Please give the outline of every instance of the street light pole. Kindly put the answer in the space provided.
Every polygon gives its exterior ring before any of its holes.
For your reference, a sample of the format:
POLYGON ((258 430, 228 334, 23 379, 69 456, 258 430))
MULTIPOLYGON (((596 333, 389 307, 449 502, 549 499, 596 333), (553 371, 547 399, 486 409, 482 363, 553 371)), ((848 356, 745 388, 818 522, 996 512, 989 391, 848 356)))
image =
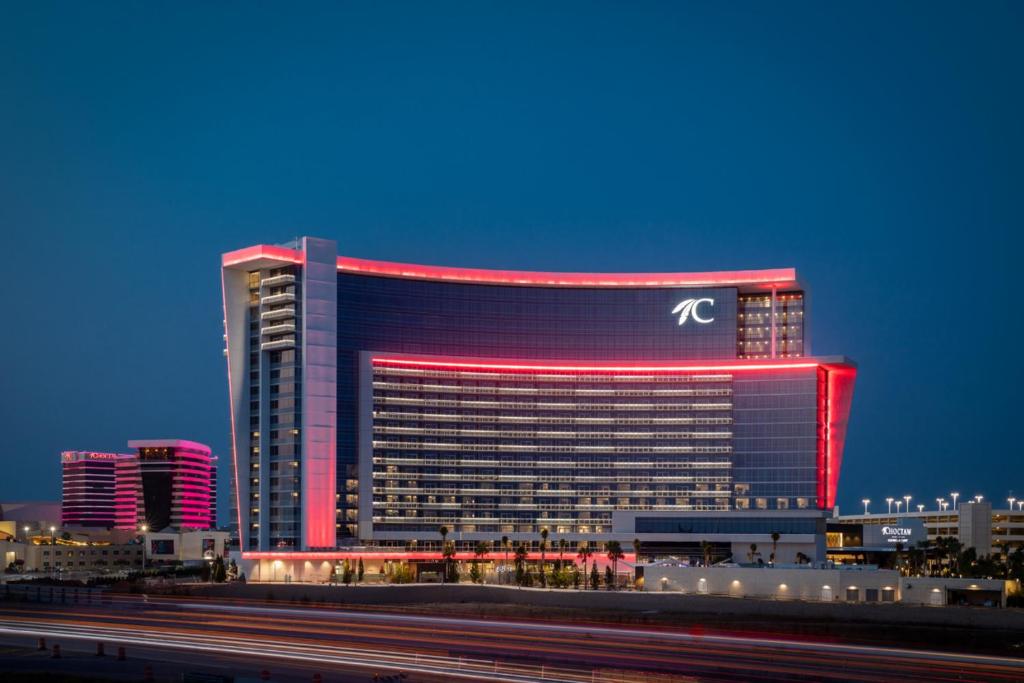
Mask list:
POLYGON ((888 505, 888 514, 892 514, 892 504, 894 500, 894 498, 890 497, 886 497, 886 501, 888 505))
POLYGON ((56 563, 55 556, 56 558, 55 543, 55 526, 50 526, 51 566, 51 574, 55 574, 56 563))
POLYGON ((870 499, 862 499, 862 503, 864 504, 864 514, 867 515, 869 514, 868 510, 868 506, 870 502, 870 499))
POLYGON ((956 492, 955 492, 950 493, 950 494, 953 500, 953 509, 955 512, 958 508, 957 507, 957 499, 960 495, 960 493, 956 492))
POLYGON ((925 506, 923 504, 919 504, 917 505, 918 511, 919 513, 923 512, 925 506))
POLYGON ((909 515, 910 512, 910 502, 912 498, 912 496, 908 495, 903 496, 903 497, 906 502, 906 510, 909 515))
POLYGON ((900 500, 895 500, 896 510, 897 517, 900 513, 900 507, 904 501, 900 500))
POLYGON ((148 530, 148 524, 143 523, 140 528, 142 535, 142 571, 145 572, 146 568, 146 551, 147 553, 146 533, 148 530))
POLYGON ((1007 499, 1009 504, 1009 509, 1012 511, 1016 498, 1014 497, 1010 497, 1007 499))

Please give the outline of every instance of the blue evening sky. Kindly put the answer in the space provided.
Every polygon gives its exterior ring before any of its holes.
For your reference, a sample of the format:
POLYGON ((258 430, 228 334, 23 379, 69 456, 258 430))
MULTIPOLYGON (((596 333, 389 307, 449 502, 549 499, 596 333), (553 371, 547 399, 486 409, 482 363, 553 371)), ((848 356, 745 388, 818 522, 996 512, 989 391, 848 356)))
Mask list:
POLYGON ((0 6, 0 208, 5 288, 0 345, 0 500, 57 499, 61 449, 121 450, 129 438, 183 437, 205 442, 227 457, 228 427, 219 284, 219 254, 235 248, 307 234, 335 238, 346 255, 451 265, 548 270, 671 271, 795 266, 813 292, 811 322, 815 353, 848 355, 861 365, 839 494, 843 509, 907 492, 923 503, 952 490, 999 499, 1024 492, 1020 437, 1022 310, 1019 291, 1024 145, 1024 4, 1008 2, 794 3, 88 3, 8 2, 0 6))

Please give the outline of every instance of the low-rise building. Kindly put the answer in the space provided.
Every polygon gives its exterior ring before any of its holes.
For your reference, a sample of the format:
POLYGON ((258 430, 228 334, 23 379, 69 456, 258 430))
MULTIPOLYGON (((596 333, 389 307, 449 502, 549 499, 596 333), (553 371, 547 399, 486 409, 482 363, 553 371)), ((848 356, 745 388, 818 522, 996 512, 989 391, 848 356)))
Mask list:
POLYGON ((763 567, 730 566, 696 567, 665 563, 654 563, 643 566, 644 591, 673 591, 683 593, 766 599, 862 603, 901 602, 911 604, 942 606, 947 605, 1006 606, 1006 582, 1002 580, 935 577, 902 577, 897 571, 881 569, 870 565, 830 565, 823 568, 803 566, 763 567))
POLYGON ((907 520, 918 520, 923 524, 927 540, 932 541, 940 537, 957 539, 965 549, 973 547, 979 556, 1001 554, 1005 546, 1011 552, 1020 547, 1024 547, 1024 510, 1018 506, 994 509, 989 501, 960 502, 954 510, 945 505, 946 509, 913 511, 912 512, 839 515, 829 522, 860 524, 867 526, 906 526, 907 520))
POLYGON ((230 534, 226 531, 189 531, 180 533, 171 531, 145 533, 146 559, 155 564, 190 563, 213 560, 217 557, 226 557, 230 534))

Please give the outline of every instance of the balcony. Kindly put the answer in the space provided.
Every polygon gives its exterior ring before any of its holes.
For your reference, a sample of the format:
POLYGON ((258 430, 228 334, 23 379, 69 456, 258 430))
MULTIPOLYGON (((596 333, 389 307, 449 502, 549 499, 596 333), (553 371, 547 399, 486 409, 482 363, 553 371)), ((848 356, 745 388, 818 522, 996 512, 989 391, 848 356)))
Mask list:
POLYGON ((261 305, 267 306, 288 303, 294 303, 296 300, 296 296, 294 292, 287 292, 261 297, 261 305))
POLYGON ((271 287, 296 283, 296 278, 294 274, 284 274, 266 278, 262 280, 261 285, 264 287, 271 287))
POLYGON ((265 321, 279 320, 281 319, 294 318, 296 314, 296 309, 293 307, 287 307, 278 309, 261 312, 261 319, 265 321))
POLYGON ((265 327, 261 329, 261 334, 265 336, 272 335, 278 335, 288 333, 294 333, 296 330, 296 326, 294 322, 285 322, 265 327))
POLYGON ((285 349, 295 348, 295 337, 287 337, 286 338, 265 342, 261 344, 261 351, 271 351, 285 349))

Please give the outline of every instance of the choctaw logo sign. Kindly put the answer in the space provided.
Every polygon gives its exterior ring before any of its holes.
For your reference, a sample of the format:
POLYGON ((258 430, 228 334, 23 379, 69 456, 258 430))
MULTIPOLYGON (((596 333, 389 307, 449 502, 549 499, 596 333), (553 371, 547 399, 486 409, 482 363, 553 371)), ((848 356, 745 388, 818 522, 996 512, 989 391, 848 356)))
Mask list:
POLYGON ((699 324, 707 324, 713 322, 714 318, 709 316, 707 317, 702 316, 700 312, 700 307, 705 304, 709 307, 714 307, 714 300, 711 298, 690 298, 682 301, 672 310, 672 314, 679 314, 679 320, 678 325, 682 326, 690 319, 699 324))

